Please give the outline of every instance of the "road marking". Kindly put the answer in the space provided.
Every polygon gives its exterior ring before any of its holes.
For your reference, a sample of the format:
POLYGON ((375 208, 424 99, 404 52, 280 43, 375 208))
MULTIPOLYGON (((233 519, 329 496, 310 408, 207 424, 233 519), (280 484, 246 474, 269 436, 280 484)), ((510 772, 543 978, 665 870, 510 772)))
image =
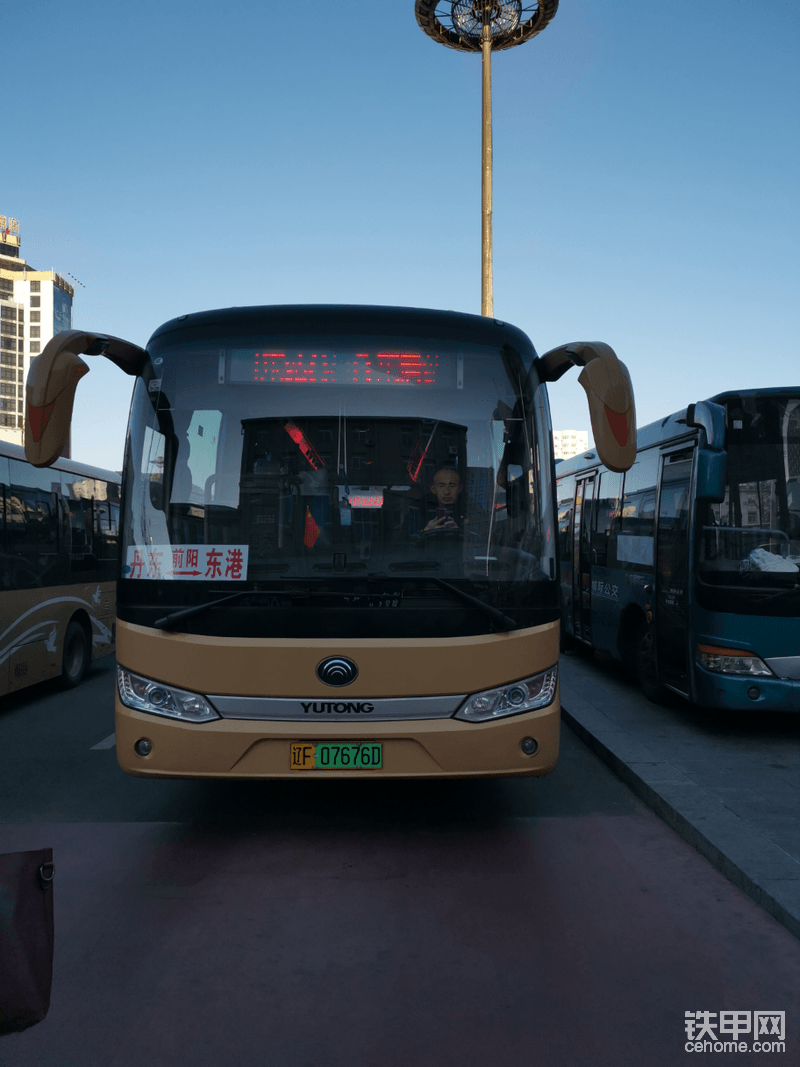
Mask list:
POLYGON ((112 734, 92 747, 92 750, 101 750, 113 748, 115 745, 115 735, 113 732, 112 734))

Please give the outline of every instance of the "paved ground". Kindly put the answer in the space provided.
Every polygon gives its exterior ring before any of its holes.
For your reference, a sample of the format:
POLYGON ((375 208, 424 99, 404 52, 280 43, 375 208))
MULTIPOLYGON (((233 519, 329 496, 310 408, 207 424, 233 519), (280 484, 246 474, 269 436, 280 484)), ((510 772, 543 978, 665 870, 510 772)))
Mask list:
MULTIPOLYGON (((715 1037, 733 1032, 722 1021, 762 1012, 785 1027, 785 1051, 754 1047, 764 1029, 747 1031, 747 1050, 702 1053, 715 1066, 797 1062, 800 941, 660 820, 568 727, 563 730, 560 764, 547 778, 473 781, 153 781, 123 776, 109 741, 113 728, 113 662, 99 664, 85 684, 65 695, 51 685, 10 698, 0 712, 0 853, 50 845, 56 862, 55 949, 51 1010, 42 1024, 0 1039, 0 1067, 240 1067, 530 1067, 679 1067, 686 1064, 687 1011, 711 1018, 715 1037)), ((564 660, 566 714, 595 720, 591 744, 605 752, 629 746, 615 769, 645 794, 646 764, 657 765, 666 784, 648 787, 651 804, 677 778, 699 790, 691 817, 678 825, 684 837, 698 835, 713 795, 694 780, 726 765, 732 805, 757 795, 774 816, 777 801, 763 793, 797 754, 798 721, 722 722, 683 706, 655 709, 614 669, 572 657, 564 660)), ((674 822, 676 807, 661 798, 662 813, 674 822)))
POLYGON ((797 937, 800 932, 800 716, 732 714, 696 708, 676 697, 666 706, 652 705, 614 664, 594 661, 583 651, 561 656, 561 695, 565 722, 670 826, 797 937))

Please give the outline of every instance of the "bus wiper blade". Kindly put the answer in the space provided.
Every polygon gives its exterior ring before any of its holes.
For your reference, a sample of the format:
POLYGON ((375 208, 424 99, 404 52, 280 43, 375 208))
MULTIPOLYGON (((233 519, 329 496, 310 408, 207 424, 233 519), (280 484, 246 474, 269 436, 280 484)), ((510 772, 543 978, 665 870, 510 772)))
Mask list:
POLYGON ((458 598, 481 611, 505 631, 517 629, 517 623, 503 612, 482 600, 435 576, 427 576, 425 580, 432 582, 438 586, 445 589, 458 598))
POLYGON ((200 614, 211 608, 248 596, 275 595, 298 597, 308 597, 308 590, 298 589, 284 589, 273 590, 244 590, 225 597, 177 610, 158 620, 153 624, 156 628, 165 629, 170 629, 177 623, 200 614))
MULTIPOLYGON (((516 629, 518 624, 503 612, 482 600, 435 576, 425 575, 417 580, 424 582, 431 582, 446 590, 469 605, 477 609, 494 622, 504 631, 516 629)), ((367 576, 369 581, 379 580, 389 582, 398 580, 381 573, 374 573, 367 576)), ((404 576, 400 581, 410 581, 410 577, 404 576)))

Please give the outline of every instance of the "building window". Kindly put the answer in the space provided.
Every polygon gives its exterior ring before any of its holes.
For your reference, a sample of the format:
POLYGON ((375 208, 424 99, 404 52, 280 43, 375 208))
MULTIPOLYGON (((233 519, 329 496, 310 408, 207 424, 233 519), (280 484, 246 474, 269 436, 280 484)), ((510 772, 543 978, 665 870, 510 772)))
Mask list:
POLYGON ((41 322, 41 311, 31 311, 30 319, 31 323, 37 322, 35 323, 41 322))
POLYGON ((13 339, 2 336, 0 339, 0 349, 13 351, 16 347, 16 343, 13 339))
POLYGON ((41 298, 38 296, 31 296, 30 301, 30 306, 33 308, 39 308, 41 305, 41 298))
POLYGON ((40 341, 31 341, 30 346, 29 344, 29 349, 32 354, 40 352, 40 341))
POLYGON ((32 326, 30 329, 30 338, 40 338, 41 332, 40 327, 36 327, 32 326))
POLYGON ((30 282, 30 291, 33 293, 39 293, 41 290, 41 282, 35 280, 30 282))
POLYGON ((12 382, 0 382, 0 396, 11 397, 16 398, 17 391, 16 388, 16 384, 12 382))
POLYGON ((1 367, 0 370, 0 380, 8 381, 9 380, 14 380, 16 376, 16 371, 12 368, 1 367))

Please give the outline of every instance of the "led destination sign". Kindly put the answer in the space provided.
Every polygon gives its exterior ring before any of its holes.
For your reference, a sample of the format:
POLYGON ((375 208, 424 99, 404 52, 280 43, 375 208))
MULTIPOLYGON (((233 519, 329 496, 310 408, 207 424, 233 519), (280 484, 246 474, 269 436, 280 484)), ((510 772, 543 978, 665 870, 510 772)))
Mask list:
POLYGON ((437 356, 411 352, 348 353, 311 353, 275 352, 235 349, 230 352, 229 381, 233 383, 320 384, 371 386, 436 386, 439 361, 437 356))

